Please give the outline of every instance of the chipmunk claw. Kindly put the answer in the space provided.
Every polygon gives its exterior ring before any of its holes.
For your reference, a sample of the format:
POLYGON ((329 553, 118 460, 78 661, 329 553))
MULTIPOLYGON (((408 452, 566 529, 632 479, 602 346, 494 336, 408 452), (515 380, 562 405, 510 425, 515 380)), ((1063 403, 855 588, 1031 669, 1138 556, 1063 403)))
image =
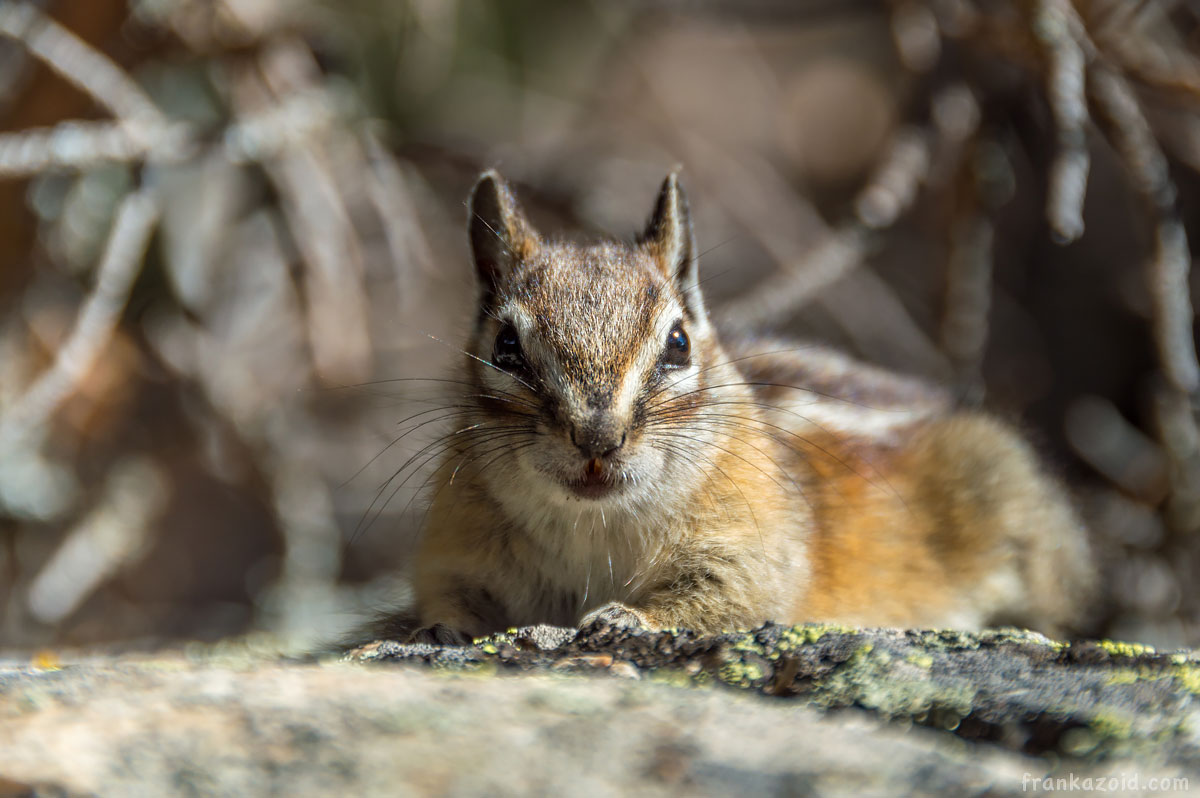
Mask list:
POLYGON ((620 602, 610 602, 584 615, 580 622, 580 629, 598 625, 618 629, 652 629, 657 628, 646 614, 620 602))
POLYGON ((457 630, 445 624, 437 623, 430 626, 420 628, 413 631, 405 641, 409 644, 423 644, 443 646, 464 646, 470 643, 470 639, 457 630))

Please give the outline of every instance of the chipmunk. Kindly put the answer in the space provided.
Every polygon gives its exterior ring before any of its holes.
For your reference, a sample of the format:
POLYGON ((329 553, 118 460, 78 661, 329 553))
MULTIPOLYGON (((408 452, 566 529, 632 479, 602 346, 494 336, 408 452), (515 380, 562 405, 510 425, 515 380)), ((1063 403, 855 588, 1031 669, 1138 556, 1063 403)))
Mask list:
MULTIPOLYGON (((512 626, 536 624, 679 628, 710 632, 763 624, 826 621, 860 625, 976 628, 997 622, 1025 625, 1053 634, 1071 627, 1089 601, 1095 579, 1085 532, 1065 495, 1018 433, 991 416, 958 410, 945 392, 817 347, 785 342, 723 342, 705 307, 687 201, 675 173, 664 181, 646 229, 633 243, 574 244, 539 236, 500 175, 489 170, 476 183, 469 202, 469 239, 480 288, 475 324, 458 375, 457 420, 432 483, 433 497, 414 569, 416 641, 456 643, 512 626)), ((398 616, 376 628, 383 637, 413 618, 398 616)))

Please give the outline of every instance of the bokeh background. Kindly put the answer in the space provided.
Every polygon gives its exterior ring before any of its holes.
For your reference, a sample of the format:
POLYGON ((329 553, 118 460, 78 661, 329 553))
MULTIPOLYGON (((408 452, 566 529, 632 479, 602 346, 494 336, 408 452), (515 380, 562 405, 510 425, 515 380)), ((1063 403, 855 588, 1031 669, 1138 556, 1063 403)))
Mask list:
POLYGON ((1200 10, 1173 0, 719 0, 561 3, 554 0, 10 0, 0 3, 0 649, 249 639, 293 649, 334 638, 369 614, 406 599, 403 573, 423 511, 420 492, 447 392, 429 379, 448 375, 475 295, 466 254, 464 198, 481 168, 500 167, 542 229, 626 237, 640 229, 664 173, 679 164, 692 203, 709 301, 729 331, 777 330, 832 343, 871 361, 937 381, 1021 424, 1077 494, 1105 568, 1106 595, 1094 632, 1164 646, 1200 644, 1200 502, 1190 247, 1200 233, 1200 10))

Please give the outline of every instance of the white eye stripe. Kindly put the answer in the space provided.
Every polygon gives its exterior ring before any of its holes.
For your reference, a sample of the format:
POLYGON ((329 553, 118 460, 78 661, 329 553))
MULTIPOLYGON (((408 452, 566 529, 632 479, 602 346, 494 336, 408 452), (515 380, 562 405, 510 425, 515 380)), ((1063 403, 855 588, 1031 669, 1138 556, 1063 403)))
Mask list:
MULTIPOLYGON (((673 307, 664 307, 657 315, 655 327, 657 333, 647 338, 629 370, 623 377, 618 393, 622 408, 629 408, 658 368, 669 336, 679 322, 681 309, 673 307)), ((693 379, 695 368, 694 361, 687 364, 675 367, 668 372, 668 383, 675 382, 684 385, 693 379)))

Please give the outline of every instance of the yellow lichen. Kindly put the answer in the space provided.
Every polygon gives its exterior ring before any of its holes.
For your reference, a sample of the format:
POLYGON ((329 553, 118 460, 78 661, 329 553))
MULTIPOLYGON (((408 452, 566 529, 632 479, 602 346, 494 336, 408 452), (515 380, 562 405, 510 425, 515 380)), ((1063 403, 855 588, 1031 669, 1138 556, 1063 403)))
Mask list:
POLYGON ((761 655, 765 653, 762 645, 758 643, 752 635, 747 634, 739 638, 730 648, 732 651, 752 653, 761 655))
POLYGON ((1188 691, 1194 694, 1200 695, 1200 667, 1190 664, 1176 666, 1173 670, 1173 675, 1180 685, 1188 691))
POLYGON ((1133 726, 1129 720, 1105 713, 1096 715, 1089 724, 1090 728, 1099 736, 1110 740, 1129 740, 1133 734, 1133 726))
POLYGON ((829 633, 851 634, 857 632, 854 628, 838 624, 826 623, 814 623, 793 626, 783 631, 776 647, 779 651, 790 651, 803 646, 815 643, 829 633))
POLYGON ((1152 647, 1141 644, 1104 639, 1097 641, 1097 644, 1106 651, 1113 656, 1132 657, 1148 654, 1153 654, 1157 652, 1152 647))
POLYGON ((875 710, 886 717, 897 718, 928 719, 931 710, 954 714, 960 718, 970 713, 975 695, 974 689, 960 685, 937 685, 923 676, 918 678, 906 677, 902 671, 887 666, 891 659, 882 652, 874 653, 873 645, 863 644, 821 684, 821 694, 817 700, 828 705, 856 705, 875 710))
POLYGON ((718 672, 718 678, 723 682, 732 686, 743 687, 749 687, 756 681, 763 678, 764 674, 762 668, 756 663, 749 663, 738 660, 731 660, 722 665, 718 672))

